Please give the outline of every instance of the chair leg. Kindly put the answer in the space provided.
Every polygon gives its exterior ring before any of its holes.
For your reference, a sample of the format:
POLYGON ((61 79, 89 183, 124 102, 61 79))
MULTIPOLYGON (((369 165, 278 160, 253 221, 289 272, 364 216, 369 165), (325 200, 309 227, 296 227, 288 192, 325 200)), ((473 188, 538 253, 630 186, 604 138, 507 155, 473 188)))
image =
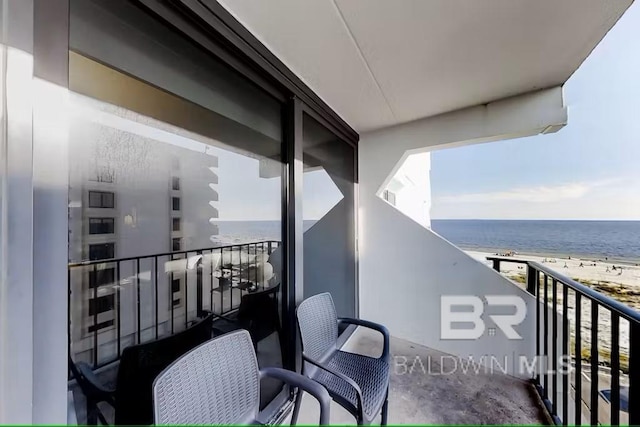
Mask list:
POLYGON ((101 423, 106 426, 110 424, 106 421, 106 419, 101 411, 98 408, 98 418, 101 423))
POLYGON ((381 421, 381 425, 387 425, 388 417, 388 390, 387 388, 387 393, 385 399, 385 401, 382 408, 381 421))
POLYGON ((300 409, 302 399, 303 391, 299 389, 295 400, 293 413, 292 416, 291 420, 290 425, 296 425, 300 409))
POLYGON ((98 425, 98 417, 97 410, 98 412, 97 404, 89 399, 88 400, 87 398, 85 407, 86 413, 86 424, 89 425, 98 425))
MULTIPOLYGON (((87 399, 86 404, 86 425, 110 425, 106 420, 106 418, 100 409, 98 405, 99 401, 91 399, 87 399)), ((113 406, 112 402, 107 402, 110 404, 113 406)))

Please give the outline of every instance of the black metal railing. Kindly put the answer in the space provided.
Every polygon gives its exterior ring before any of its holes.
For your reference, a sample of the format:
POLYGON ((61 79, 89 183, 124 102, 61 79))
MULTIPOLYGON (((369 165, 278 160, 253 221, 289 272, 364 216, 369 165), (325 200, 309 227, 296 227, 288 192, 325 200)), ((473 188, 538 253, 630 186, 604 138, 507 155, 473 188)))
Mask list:
POLYGON ((640 312, 622 303, 537 262, 501 257, 487 257, 496 271, 500 272, 501 263, 526 264, 526 290, 536 298, 536 359, 545 363, 538 363, 533 381, 549 413, 557 424, 586 424, 640 425, 640 312), (572 364, 563 366, 566 360, 572 360, 572 364))
POLYGON ((265 262, 280 245, 280 241, 261 241, 185 251, 178 251, 133 257, 78 262, 68 264, 69 313, 69 353, 92 364, 95 369, 118 360, 126 346, 166 336, 187 328, 189 324, 209 312, 219 315, 224 315, 238 309, 242 295, 264 287, 267 280, 277 280, 277 271, 266 271, 265 262))

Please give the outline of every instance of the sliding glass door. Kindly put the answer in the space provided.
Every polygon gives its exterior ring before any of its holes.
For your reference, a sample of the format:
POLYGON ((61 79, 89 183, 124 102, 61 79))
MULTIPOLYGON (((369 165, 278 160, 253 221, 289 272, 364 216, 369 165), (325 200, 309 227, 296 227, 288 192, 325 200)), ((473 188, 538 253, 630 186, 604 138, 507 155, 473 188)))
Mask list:
POLYGON ((356 299, 355 192, 355 149, 309 115, 303 114, 303 156, 304 162, 303 185, 304 253, 304 298, 324 292, 331 293, 339 316, 354 317, 356 313, 356 299))
MULTIPOLYGON (((215 22, 198 15, 221 12, 213 3, 202 9, 194 2, 157 2, 118 0, 70 0, 68 84, 70 96, 68 175, 68 320, 69 355, 72 361, 88 363, 104 384, 117 387, 119 365, 132 350, 186 333, 204 319, 213 316, 213 337, 241 327, 251 333, 260 366, 284 366, 293 370, 299 351, 295 330, 295 302, 322 292, 331 292, 340 316, 357 316, 356 220, 356 134, 305 88, 277 64, 267 72, 262 60, 272 58, 254 43, 247 49, 236 33, 210 38, 215 22), (304 165, 300 173, 299 152, 304 165)), ((278 381, 261 383, 261 406, 273 408, 274 416, 291 395, 278 381)), ((83 391, 72 386, 79 423, 87 423, 83 391)), ((117 408, 103 408, 107 421, 117 420, 117 408)))
MULTIPOLYGON (((98 421, 86 413, 88 390, 81 390, 82 375, 71 376, 77 364, 93 373, 105 389, 118 388, 118 373, 126 356, 143 354, 143 346, 177 341, 213 317, 205 331, 216 336, 238 327, 249 329, 260 365, 300 369, 300 351, 295 322, 295 307, 305 296, 331 291, 340 315, 356 315, 356 287, 354 187, 357 133, 216 0, 1 0, 4 41, 1 74, 5 133, 0 140, 5 169, 0 177, 5 228, 1 232, 8 281, 1 301, 12 351, 3 353, 5 373, 0 388, 9 399, 1 418, 13 422, 64 423, 98 421), (29 376, 13 367, 29 364, 29 376)), ((275 421, 293 394, 276 381, 260 384, 265 421, 275 421)), ((100 403, 104 423, 117 421, 118 409, 100 403)), ((128 357, 146 366, 155 363, 152 357, 128 357)))
MULTIPOLYGON (((211 313, 214 317, 213 336, 244 327, 250 330, 261 366, 282 366, 281 312, 282 272, 282 178, 285 165, 282 160, 282 104, 201 49, 127 1, 72 0, 71 5, 69 75, 72 111, 69 133, 69 327, 70 355, 75 362, 83 361, 101 372, 101 379, 117 387, 117 363, 125 350, 183 332, 211 313)), ((262 383, 263 407, 283 389, 279 382, 262 383)), ((83 394, 75 389, 79 410, 81 414, 83 394)))

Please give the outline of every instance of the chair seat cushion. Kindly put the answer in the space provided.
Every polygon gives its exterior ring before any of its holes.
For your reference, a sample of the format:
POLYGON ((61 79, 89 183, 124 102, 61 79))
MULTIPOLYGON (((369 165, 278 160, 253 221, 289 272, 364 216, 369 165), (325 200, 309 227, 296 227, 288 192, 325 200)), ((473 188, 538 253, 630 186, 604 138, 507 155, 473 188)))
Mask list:
MULTIPOLYGON (((366 422, 370 422, 380 411, 385 399, 389 382, 389 361, 341 351, 336 351, 333 355, 325 364, 329 369, 345 375, 357 383, 362 392, 364 417, 366 422)), ((334 399, 352 413, 357 413, 357 398, 355 390, 347 382, 319 368, 312 378, 322 384, 334 399)))

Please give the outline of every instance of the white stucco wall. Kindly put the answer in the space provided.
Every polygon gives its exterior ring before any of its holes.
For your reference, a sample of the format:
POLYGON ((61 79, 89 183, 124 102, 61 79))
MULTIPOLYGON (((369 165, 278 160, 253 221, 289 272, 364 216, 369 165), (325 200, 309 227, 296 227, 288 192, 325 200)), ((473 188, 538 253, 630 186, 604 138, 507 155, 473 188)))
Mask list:
MULTIPOLYGON (((523 290, 434 233, 403 214, 378 196, 394 175, 404 159, 409 154, 437 149, 532 135, 547 131, 550 125, 560 127, 566 123, 567 115, 563 105, 561 88, 554 88, 422 120, 361 135, 359 147, 359 287, 360 317, 386 324, 393 335, 449 353, 464 357, 472 357, 477 361, 493 356, 500 362, 508 358, 508 372, 517 375, 514 359, 521 355, 531 356, 535 350, 534 333, 535 306, 533 298, 523 290), (481 297, 488 295, 514 295, 524 298, 529 314, 517 329, 524 339, 520 340, 509 340, 498 330, 492 337, 486 333, 477 340, 443 340, 440 336, 440 299, 441 295, 471 295, 481 297)), ((499 309, 485 306, 485 314, 499 314, 499 309)), ((496 327, 489 320, 486 328, 496 327)), ((501 313, 510 313, 503 307, 501 313)))
POLYGON ((403 213, 418 223, 425 227, 430 228, 431 224, 430 207, 431 209, 431 188, 430 184, 431 152, 422 152, 409 155, 395 174, 392 180, 387 184, 386 189, 394 194, 394 206, 403 213))

